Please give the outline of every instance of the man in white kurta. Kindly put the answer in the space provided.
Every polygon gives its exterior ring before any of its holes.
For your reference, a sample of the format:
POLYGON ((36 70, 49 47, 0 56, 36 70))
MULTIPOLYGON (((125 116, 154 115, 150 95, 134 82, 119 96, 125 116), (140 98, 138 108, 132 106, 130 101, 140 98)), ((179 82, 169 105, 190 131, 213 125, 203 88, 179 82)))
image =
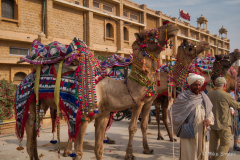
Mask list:
POLYGON ((205 80, 202 76, 194 74, 190 74, 187 80, 190 87, 190 90, 181 93, 176 100, 172 106, 172 119, 174 132, 180 139, 180 143, 179 160, 196 160, 201 159, 208 160, 209 148, 209 144, 207 136, 209 135, 208 132, 209 125, 214 125, 214 117, 212 111, 212 103, 204 92, 200 92, 202 86, 205 80), (203 129, 205 126, 205 131, 203 134, 203 129))

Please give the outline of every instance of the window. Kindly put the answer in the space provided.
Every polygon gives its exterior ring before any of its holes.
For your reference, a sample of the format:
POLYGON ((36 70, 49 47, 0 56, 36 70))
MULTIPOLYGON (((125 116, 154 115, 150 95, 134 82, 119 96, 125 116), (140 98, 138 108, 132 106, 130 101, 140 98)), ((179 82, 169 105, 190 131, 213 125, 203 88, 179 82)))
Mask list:
POLYGON ((80 5, 80 2, 79 1, 75 1, 76 6, 77 5, 80 5))
POLYGON ((28 55, 29 51, 28 49, 20 48, 16 48, 10 47, 10 53, 8 54, 13 55, 28 55))
POLYGON ((138 20, 138 15, 137 15, 130 13, 130 18, 136 20, 138 20))
POLYGON ((21 82, 26 76, 26 74, 22 72, 18 72, 14 75, 14 79, 12 80, 16 81, 20 81, 21 82))
POLYGON ((127 41, 129 40, 129 37, 128 30, 125 26, 123 29, 124 35, 124 40, 127 41))
POLYGON ((202 42, 203 41, 203 37, 201 37, 202 42))
POLYGON ((12 19, 16 18, 14 16, 14 0, 2 0, 1 3, 1 13, 2 17, 12 19))
POLYGON ((128 12, 127 11, 123 11, 123 16, 128 17, 128 12))
POLYGON ((93 1, 93 6, 97 8, 100 8, 100 3, 96 1, 93 1))
POLYGON ((108 12, 113 12, 113 7, 103 4, 103 10, 110 11, 108 12))
POLYGON ((111 38, 115 37, 113 35, 113 26, 109 23, 107 23, 106 28, 106 37, 111 38))
POLYGON ((191 38, 195 39, 195 34, 192 33, 191 36, 191 38))
POLYGON ((185 31, 183 30, 181 30, 181 35, 184 35, 185 37, 185 31))

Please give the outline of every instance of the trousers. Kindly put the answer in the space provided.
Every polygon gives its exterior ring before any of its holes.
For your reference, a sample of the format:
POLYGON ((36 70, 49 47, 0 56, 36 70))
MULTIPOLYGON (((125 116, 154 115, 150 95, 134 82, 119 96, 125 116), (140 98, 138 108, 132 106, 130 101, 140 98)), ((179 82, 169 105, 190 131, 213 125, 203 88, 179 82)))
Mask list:
POLYGON ((231 127, 226 127, 226 128, 219 130, 215 130, 211 129, 210 132, 210 146, 209 151, 210 159, 213 160, 225 160, 228 154, 229 148, 230 148, 231 136, 231 127), (220 140, 220 145, 219 143, 220 140))

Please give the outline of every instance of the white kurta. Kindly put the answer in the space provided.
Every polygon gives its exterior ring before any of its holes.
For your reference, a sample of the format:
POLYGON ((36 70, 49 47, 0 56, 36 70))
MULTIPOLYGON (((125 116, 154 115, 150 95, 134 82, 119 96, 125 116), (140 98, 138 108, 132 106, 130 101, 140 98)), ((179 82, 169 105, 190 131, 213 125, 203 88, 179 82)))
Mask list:
MULTIPOLYGON (((194 123, 195 138, 181 138, 180 141, 180 145, 179 160, 197 160, 201 159, 202 145, 202 138, 204 138, 204 160, 208 160, 209 144, 209 142, 206 142, 205 139, 206 136, 203 137, 203 121, 205 118, 205 110, 202 104, 200 104, 196 107, 196 111, 194 123)), ((211 126, 212 125, 214 124, 214 117, 212 112, 211 112, 208 117, 211 126)))

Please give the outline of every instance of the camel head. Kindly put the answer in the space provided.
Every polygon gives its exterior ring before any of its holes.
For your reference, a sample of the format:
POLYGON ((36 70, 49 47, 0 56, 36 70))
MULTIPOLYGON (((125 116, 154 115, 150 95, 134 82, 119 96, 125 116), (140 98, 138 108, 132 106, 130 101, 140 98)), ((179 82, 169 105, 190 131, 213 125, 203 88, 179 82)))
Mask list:
POLYGON ((166 39, 166 31, 167 33, 167 39, 171 39, 169 38, 176 36, 179 30, 179 27, 177 26, 173 23, 167 23, 165 24, 158 28, 158 29, 161 34, 159 37, 159 45, 160 43, 161 47, 164 47, 166 39))
POLYGON ((225 76, 227 75, 227 73, 228 69, 232 66, 231 59, 230 61, 229 55, 226 55, 223 54, 219 55, 215 55, 215 60, 213 64, 213 69, 212 74, 215 75, 222 76, 220 75, 225 76))
POLYGON ((189 40, 183 39, 183 41, 179 47, 178 48, 177 56, 176 57, 179 61, 185 65, 191 65, 192 61, 196 58, 197 58, 198 55, 205 50, 209 50, 210 48, 210 44, 204 41, 196 42, 189 40))
MULTIPOLYGON (((169 38, 177 35, 179 29, 178 26, 175 25, 171 23, 168 23, 156 29, 146 30, 144 30, 139 33, 135 33, 136 41, 132 44, 133 52, 136 50, 142 50, 142 54, 143 53, 147 50, 155 57, 158 58, 159 55, 162 50, 163 46, 164 47, 166 39, 166 29, 167 31, 167 39, 169 39, 169 38)), ((142 56, 138 55, 139 58, 142 58, 140 57, 142 56)), ((138 54, 138 51, 137 52, 138 54)))
POLYGON ((229 55, 230 60, 232 64, 238 60, 240 59, 240 51, 237 49, 235 49, 233 53, 232 51, 229 55))

